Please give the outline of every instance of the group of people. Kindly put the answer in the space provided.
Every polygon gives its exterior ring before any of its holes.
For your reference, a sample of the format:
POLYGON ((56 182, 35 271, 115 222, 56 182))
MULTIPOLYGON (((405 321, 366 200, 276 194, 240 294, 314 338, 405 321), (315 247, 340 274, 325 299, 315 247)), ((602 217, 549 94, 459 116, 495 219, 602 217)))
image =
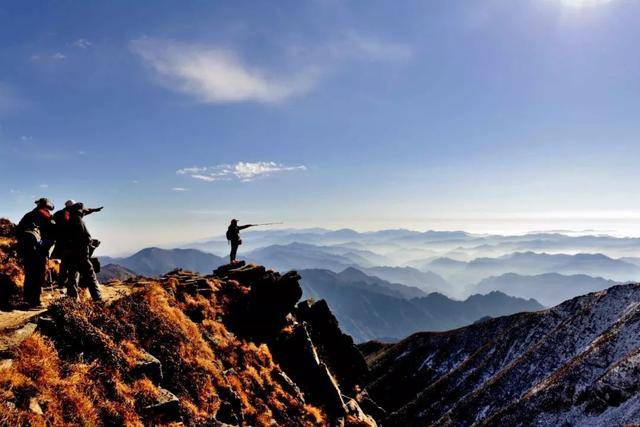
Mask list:
POLYGON ((42 198, 35 201, 36 207, 22 218, 17 227, 18 250, 23 264, 25 274, 24 287, 24 301, 31 308, 40 308, 42 288, 47 281, 47 263, 50 258, 60 260, 58 281, 67 287, 67 296, 77 299, 79 286, 88 288, 93 301, 101 300, 99 285, 91 259, 94 250, 100 243, 92 238, 82 218, 88 214, 101 211, 102 207, 93 209, 85 208, 84 204, 68 199, 64 208, 54 213, 54 206, 49 199, 42 198))

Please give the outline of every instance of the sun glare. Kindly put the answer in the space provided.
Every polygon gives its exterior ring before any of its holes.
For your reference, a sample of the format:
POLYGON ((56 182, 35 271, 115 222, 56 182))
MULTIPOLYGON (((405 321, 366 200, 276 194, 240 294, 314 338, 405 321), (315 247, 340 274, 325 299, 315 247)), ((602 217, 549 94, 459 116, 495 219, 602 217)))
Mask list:
POLYGON ((592 7, 602 5, 611 2, 613 0, 560 0, 561 4, 566 7, 577 8, 581 8, 592 7))

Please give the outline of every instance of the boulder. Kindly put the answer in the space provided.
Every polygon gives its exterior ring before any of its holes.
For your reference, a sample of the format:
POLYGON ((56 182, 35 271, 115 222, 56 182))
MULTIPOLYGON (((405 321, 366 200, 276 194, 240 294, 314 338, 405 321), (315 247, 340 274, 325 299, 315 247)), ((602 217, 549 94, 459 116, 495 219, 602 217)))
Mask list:
POLYGON ((308 402, 323 407, 331 416, 336 417, 344 416, 347 411, 338 385, 328 368, 319 358, 314 345, 304 324, 297 324, 292 333, 281 336, 271 347, 275 358, 282 368, 295 382, 302 390, 308 402))
POLYGON ((156 402, 143 408, 142 413, 146 421, 152 425, 160 424, 178 420, 180 417, 180 403, 178 397, 176 396, 168 390, 159 387, 159 395, 156 402))
POLYGON ((364 427, 377 427, 377 423, 372 417, 368 415, 362 410, 357 401, 353 399, 349 399, 345 405, 347 409, 347 416, 349 419, 349 425, 356 425, 364 427))
POLYGON ((213 275, 220 278, 226 278, 229 272, 229 271, 243 267, 246 264, 245 261, 239 261, 235 263, 223 265, 219 267, 213 271, 213 275))
POLYGON ((162 366, 161 362, 157 358, 143 350, 139 349, 142 353, 141 359, 137 361, 132 369, 132 374, 135 376, 145 376, 150 379, 153 383, 158 384, 162 383, 163 375, 162 370, 162 366))
POLYGON ((307 300, 298 304, 294 313, 298 321, 303 321, 307 324, 311 338, 321 358, 329 367, 331 371, 336 377, 342 389, 347 393, 351 393, 357 385, 362 384, 368 372, 368 367, 362 354, 354 343, 352 338, 341 331, 337 320, 324 300, 317 301, 307 300))
POLYGON ((381 420, 385 418, 388 414, 386 410, 378 405, 370 396, 366 390, 363 390, 356 395, 355 399, 358 403, 360 407, 365 413, 370 415, 376 420, 381 420))
POLYGON ((302 294, 302 290, 298 282, 300 276, 293 271, 282 276, 272 271, 265 271, 264 267, 247 266, 242 273, 230 273, 230 276, 242 283, 250 286, 249 292, 241 297, 225 316, 234 330, 245 337, 263 340, 268 340, 276 336, 279 331, 288 323, 288 316, 294 309, 302 294), (236 278, 235 274, 247 275, 243 278, 236 278))

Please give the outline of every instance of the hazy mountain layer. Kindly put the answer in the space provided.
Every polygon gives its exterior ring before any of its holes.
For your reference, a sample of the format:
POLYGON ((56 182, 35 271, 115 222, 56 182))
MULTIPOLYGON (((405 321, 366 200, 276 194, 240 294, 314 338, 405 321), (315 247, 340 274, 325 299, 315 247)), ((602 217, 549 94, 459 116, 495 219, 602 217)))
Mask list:
POLYGON ((546 306, 552 306, 579 295, 606 289, 618 283, 610 280, 583 275, 573 275, 567 276, 555 273, 550 273, 533 276, 524 276, 513 273, 508 273, 497 277, 490 277, 471 287, 470 292, 483 294, 493 291, 500 291, 510 295, 525 298, 534 298, 546 306))
POLYGON ((128 257, 120 258, 100 257, 101 264, 116 264, 129 269, 141 275, 150 276, 158 276, 176 268, 181 268, 205 274, 209 273, 215 268, 228 262, 226 259, 207 253, 192 249, 174 249, 146 248, 128 257))
POLYGON ((391 283, 381 284, 381 279, 374 283, 365 283, 361 278, 350 282, 338 274, 325 270, 303 270, 299 272, 302 276, 301 285, 306 297, 325 299, 338 319, 342 328, 359 342, 376 338, 389 339, 400 339, 414 332, 428 330, 441 331, 467 325, 485 316, 498 316, 523 311, 537 310, 544 308, 537 301, 511 297, 499 292, 493 292, 487 295, 475 295, 464 301, 453 300, 441 294, 434 293, 422 298, 405 299, 388 295, 394 287, 391 283))

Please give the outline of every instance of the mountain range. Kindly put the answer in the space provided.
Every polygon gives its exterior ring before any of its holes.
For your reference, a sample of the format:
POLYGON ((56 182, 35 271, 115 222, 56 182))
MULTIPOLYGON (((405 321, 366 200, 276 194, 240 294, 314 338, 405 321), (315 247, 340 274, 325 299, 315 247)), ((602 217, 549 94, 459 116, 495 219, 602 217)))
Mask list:
POLYGON ((556 273, 549 273, 532 276, 525 276, 513 273, 508 273, 500 276, 487 278, 472 286, 470 292, 483 294, 495 290, 503 292, 509 295, 525 298, 534 298, 546 306, 553 306, 571 298, 591 292, 606 289, 617 284, 617 282, 597 277, 592 277, 584 274, 567 276, 556 273))
POLYGON ((164 274, 176 268, 181 268, 203 274, 208 274, 219 266, 228 263, 226 259, 194 249, 162 249, 154 247, 143 249, 130 256, 121 258, 103 257, 98 257, 102 265, 115 264, 126 268, 140 275, 152 277, 164 274))
POLYGON ((584 274, 596 277, 602 277, 620 282, 631 281, 640 277, 640 267, 629 262, 619 259, 614 259, 602 254, 577 254, 573 255, 561 254, 552 254, 529 252, 519 252, 495 258, 479 258, 466 262, 444 258, 440 258, 426 263, 422 268, 439 274, 449 282, 459 286, 476 282, 485 278, 511 273, 523 275, 537 275, 547 273, 556 273, 568 275, 584 274))
POLYGON ((393 426, 420 425, 464 426, 523 425, 616 425, 635 424, 640 417, 640 302, 640 285, 617 285, 606 290, 571 299, 551 309, 485 320, 460 329, 438 333, 417 333, 395 345, 369 343, 362 347, 372 371, 367 387, 371 395, 391 412, 381 424, 393 426))
POLYGON ((298 271, 302 278, 301 285, 306 298, 325 299, 339 321, 341 327, 358 342, 373 339, 397 340, 419 330, 441 331, 467 325, 482 318, 498 316, 524 311, 535 311, 544 307, 535 300, 511 297, 500 292, 492 292, 486 295, 474 295, 463 301, 453 300, 439 293, 434 293, 421 297, 408 299, 402 297, 401 293, 406 293, 406 287, 399 287, 381 279, 368 276, 351 268, 341 273, 315 269, 298 271))

